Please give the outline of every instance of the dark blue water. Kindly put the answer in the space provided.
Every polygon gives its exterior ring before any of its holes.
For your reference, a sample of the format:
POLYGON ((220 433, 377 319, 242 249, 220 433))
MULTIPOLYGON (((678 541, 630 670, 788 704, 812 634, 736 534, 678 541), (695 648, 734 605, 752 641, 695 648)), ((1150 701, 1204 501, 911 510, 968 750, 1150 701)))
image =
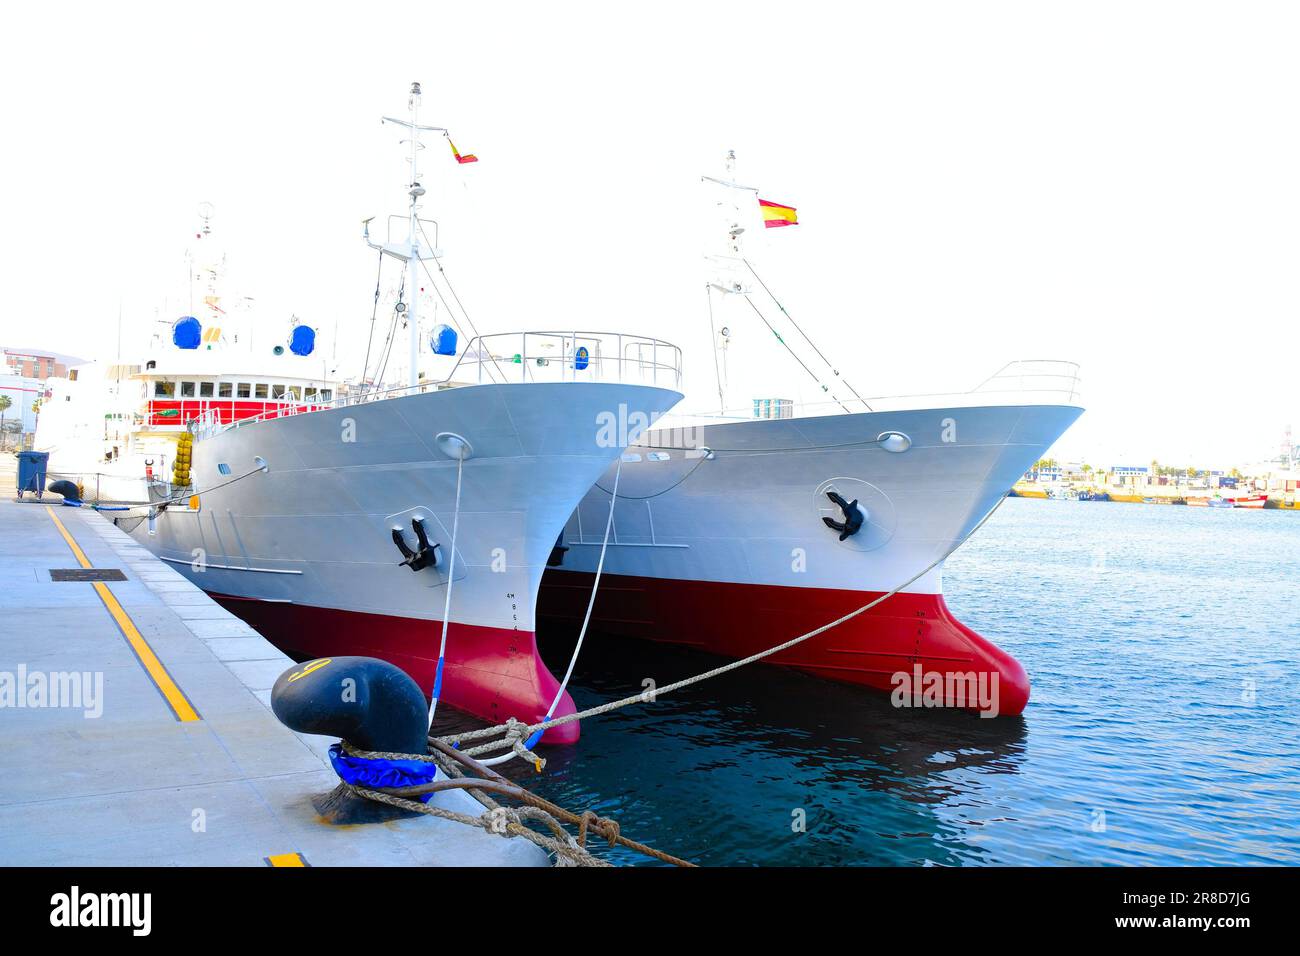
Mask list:
MULTIPOLYGON (((893 709, 885 697, 771 667, 755 666, 649 704, 587 721, 577 748, 549 750, 545 774, 510 773, 563 806, 614 816, 629 835, 705 865, 1300 864, 1300 513, 1011 499, 948 563, 944 581, 949 603, 959 618, 1016 656, 1030 673, 1034 693, 1023 718, 982 719, 963 713, 893 709), (806 833, 791 827, 802 812, 806 833)), ((716 664, 715 658, 662 645, 591 636, 571 686, 580 708, 639 691, 646 676, 661 685, 716 664)), ((548 660, 561 670, 571 645, 558 636, 543 646, 548 660)), ((601 851, 622 864, 643 861, 633 853, 601 851)))

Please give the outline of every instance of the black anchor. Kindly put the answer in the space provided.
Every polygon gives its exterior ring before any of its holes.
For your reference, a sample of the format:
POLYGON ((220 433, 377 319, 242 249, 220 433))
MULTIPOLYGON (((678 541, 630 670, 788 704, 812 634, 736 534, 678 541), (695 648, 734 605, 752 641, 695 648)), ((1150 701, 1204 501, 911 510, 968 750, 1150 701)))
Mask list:
POLYGON ((394 542, 405 559, 398 564, 410 567, 413 572, 438 564, 438 544, 430 545, 422 520, 414 517, 411 523, 418 542, 418 548, 414 551, 406 544, 402 530, 394 527, 391 533, 394 542))
POLYGON ((859 508, 857 498, 849 503, 835 491, 827 491, 827 497, 840 508, 844 516, 844 521, 840 522, 824 515, 822 519, 826 526, 839 533, 839 540, 843 541, 858 532, 864 523, 865 517, 859 508))

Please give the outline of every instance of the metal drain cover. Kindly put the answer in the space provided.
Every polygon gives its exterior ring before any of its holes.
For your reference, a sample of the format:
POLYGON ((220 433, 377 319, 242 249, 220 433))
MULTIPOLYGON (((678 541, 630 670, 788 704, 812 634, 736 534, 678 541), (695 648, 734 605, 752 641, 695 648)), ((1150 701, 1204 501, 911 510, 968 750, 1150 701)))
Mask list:
POLYGON ((84 582, 123 581, 127 580, 123 572, 118 569, 85 569, 78 568, 74 569, 49 569, 52 582, 84 582))

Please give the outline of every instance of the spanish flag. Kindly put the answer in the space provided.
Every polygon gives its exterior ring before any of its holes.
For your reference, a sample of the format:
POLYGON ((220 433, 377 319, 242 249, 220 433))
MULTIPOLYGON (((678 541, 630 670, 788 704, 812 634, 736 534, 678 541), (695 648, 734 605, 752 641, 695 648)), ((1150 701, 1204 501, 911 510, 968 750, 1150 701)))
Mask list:
POLYGON ((461 155, 448 136, 448 141, 455 159, 459 164, 473 163, 478 161, 477 155, 469 154, 461 155))
POLYGON ((796 208, 769 201, 759 198, 760 210, 766 228, 790 226, 798 224, 796 208))

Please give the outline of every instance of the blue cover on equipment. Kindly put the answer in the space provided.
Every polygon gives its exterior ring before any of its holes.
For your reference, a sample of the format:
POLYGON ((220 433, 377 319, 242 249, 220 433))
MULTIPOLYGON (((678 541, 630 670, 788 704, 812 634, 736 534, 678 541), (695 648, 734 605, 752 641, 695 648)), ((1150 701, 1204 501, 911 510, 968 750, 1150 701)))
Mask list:
POLYGON ((173 342, 178 348, 192 350, 198 348, 202 338, 202 326, 198 319, 192 316, 186 316, 177 320, 173 326, 173 342))
POLYGON ((314 351, 315 331, 311 327, 304 325, 297 325, 292 330, 290 342, 290 349, 294 354, 302 356, 310 355, 314 351))
POLYGON ((435 355, 456 355, 457 343, 457 334, 454 329, 445 324, 439 324, 432 331, 431 346, 435 355))
MULTIPOLYGON (((437 773, 437 766, 432 763, 410 760, 367 759, 346 754, 339 743, 330 746, 329 756, 336 773, 345 783, 365 787, 388 788, 416 786, 433 782, 437 773)), ((427 803, 433 794, 416 795, 413 799, 427 803)))

